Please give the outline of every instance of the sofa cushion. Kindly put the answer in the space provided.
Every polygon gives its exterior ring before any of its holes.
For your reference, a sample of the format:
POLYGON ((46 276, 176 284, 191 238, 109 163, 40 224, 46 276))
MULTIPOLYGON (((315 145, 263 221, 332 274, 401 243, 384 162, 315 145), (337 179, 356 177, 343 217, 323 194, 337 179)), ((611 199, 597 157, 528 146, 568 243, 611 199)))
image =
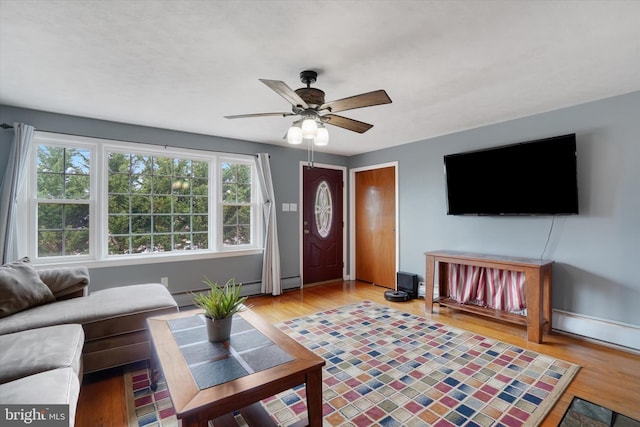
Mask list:
POLYGON ((32 375, 9 382, 4 384, 0 384, 0 401, 3 405, 12 404, 32 404, 36 405, 69 404, 69 423, 70 427, 74 426, 77 403, 79 396, 80 386, 80 382, 72 368, 61 368, 32 375))
POLYGON ((50 302, 56 300, 50 289, 45 285, 31 265, 29 258, 24 257, 20 260, 5 264, 0 269, 0 318, 8 316, 26 309, 50 302))
MULTIPOLYGON (((112 319, 124 318, 125 323, 132 314, 156 311, 165 308, 176 308, 177 304, 167 289, 162 284, 140 284, 142 285, 121 286, 94 292, 87 296, 59 301, 18 313, 0 320, 0 335, 30 329, 60 324, 79 323, 84 325, 87 340, 96 338, 92 332, 87 329, 87 325, 96 322, 112 319)), ((100 337, 104 337, 105 333, 115 335, 118 331, 111 331, 100 330, 100 337)))
POLYGON ((64 296, 75 293, 86 288, 89 284, 89 273, 87 268, 83 266, 76 266, 72 267, 55 268, 40 270, 37 272, 40 278, 49 288, 57 299, 64 296))
POLYGON ((71 367, 76 376, 81 377, 81 368, 82 352, 84 341, 84 333, 81 325, 75 324, 68 324, 35 329, 0 336, 0 384, 24 377, 53 369, 71 367))

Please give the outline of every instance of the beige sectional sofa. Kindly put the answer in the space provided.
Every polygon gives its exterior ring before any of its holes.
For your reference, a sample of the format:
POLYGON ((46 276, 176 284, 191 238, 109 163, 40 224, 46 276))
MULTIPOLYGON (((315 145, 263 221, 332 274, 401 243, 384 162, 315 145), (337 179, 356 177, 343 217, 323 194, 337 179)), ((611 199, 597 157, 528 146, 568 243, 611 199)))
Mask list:
POLYGON ((69 405, 69 424, 73 426, 82 377, 82 352, 84 337, 82 326, 75 324, 53 326, 24 331, 0 336, 0 403, 5 404, 52 405, 56 404, 69 405))
POLYGON ((69 419, 72 426, 83 374, 147 359, 151 353, 146 322, 146 318, 178 311, 177 303, 165 287, 156 283, 117 287, 88 293, 89 273, 85 267, 63 268, 35 271, 27 258, 0 266, 0 404, 69 404, 69 419))

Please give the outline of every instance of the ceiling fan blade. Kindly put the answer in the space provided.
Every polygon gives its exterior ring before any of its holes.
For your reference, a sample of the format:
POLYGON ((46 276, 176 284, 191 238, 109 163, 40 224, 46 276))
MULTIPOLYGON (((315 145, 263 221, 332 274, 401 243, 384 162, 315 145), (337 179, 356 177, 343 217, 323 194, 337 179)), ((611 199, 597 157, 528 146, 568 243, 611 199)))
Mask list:
POLYGON ((279 116, 284 117, 294 115, 296 115, 290 112, 275 112, 273 113, 259 113, 247 114, 235 115, 225 116, 223 117, 229 119, 246 118, 258 117, 275 116, 279 116))
POLYGON ((274 91, 281 96, 295 107, 298 106, 305 109, 310 108, 307 104, 298 94, 282 81, 262 79, 258 79, 274 91))
POLYGON ((352 119, 337 115, 333 114, 328 114, 323 116, 322 117, 322 121, 326 123, 359 133, 364 133, 374 126, 373 125, 352 119))
POLYGON ((392 102, 385 90, 378 90, 337 100, 328 102, 320 106, 318 110, 329 109, 332 113, 353 109, 390 103, 392 102))

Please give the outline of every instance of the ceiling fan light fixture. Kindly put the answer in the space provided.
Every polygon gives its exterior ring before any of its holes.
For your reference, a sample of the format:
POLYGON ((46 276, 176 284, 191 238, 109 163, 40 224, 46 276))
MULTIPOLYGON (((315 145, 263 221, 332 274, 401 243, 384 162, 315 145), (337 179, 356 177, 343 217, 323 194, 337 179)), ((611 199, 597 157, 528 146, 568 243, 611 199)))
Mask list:
POLYGON ((311 118, 307 118, 303 120, 301 128, 303 138, 308 139, 315 139, 318 129, 317 123, 316 123, 315 119, 311 118))
POLYGON ((289 144, 296 145, 307 143, 309 154, 309 164, 313 166, 313 153, 314 147, 328 145, 329 135, 324 125, 328 124, 361 134, 369 130, 373 125, 339 115, 335 113, 354 109, 392 103, 385 90, 381 89, 341 99, 325 102, 325 92, 317 88, 311 88, 311 84, 316 82, 318 72, 311 70, 305 70, 300 73, 300 80, 307 86, 295 90, 291 89, 285 82, 278 80, 258 79, 264 84, 287 101, 292 107, 291 112, 277 112, 259 113, 223 116, 228 119, 274 116, 286 117, 291 116, 299 116, 299 119, 293 122, 285 137, 289 144))
POLYGON ((317 134, 315 138, 314 143, 316 146, 327 146, 329 141, 329 136, 328 131, 322 124, 318 127, 317 132, 317 134))
POLYGON ((289 129, 287 133, 287 139, 288 143, 294 145, 298 145, 302 143, 303 139, 302 129, 297 125, 293 124, 289 129))

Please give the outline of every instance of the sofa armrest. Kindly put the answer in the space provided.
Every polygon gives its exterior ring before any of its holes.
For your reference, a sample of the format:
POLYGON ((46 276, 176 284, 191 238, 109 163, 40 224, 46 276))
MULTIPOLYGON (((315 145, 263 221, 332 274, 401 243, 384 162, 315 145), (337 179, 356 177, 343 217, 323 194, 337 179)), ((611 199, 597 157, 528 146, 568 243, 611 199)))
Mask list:
POLYGON ((89 284, 89 273, 87 267, 67 267, 48 269, 38 271, 40 278, 51 290, 57 300, 66 299, 87 295, 87 288, 89 284))

